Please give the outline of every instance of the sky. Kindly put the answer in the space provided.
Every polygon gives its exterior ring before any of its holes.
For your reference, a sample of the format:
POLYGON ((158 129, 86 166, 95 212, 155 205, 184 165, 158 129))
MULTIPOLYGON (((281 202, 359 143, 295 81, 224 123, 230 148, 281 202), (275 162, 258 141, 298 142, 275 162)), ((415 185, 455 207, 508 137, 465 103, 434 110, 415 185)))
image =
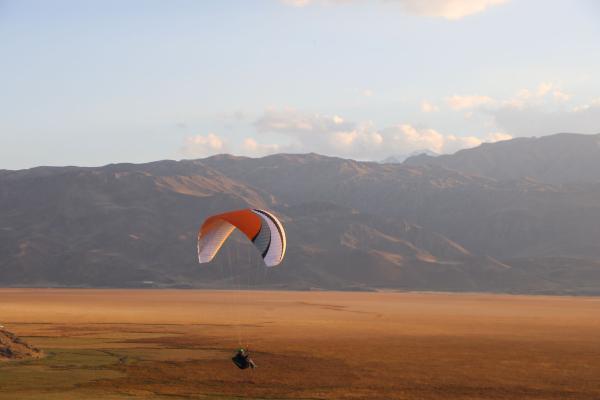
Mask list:
POLYGON ((311 152, 363 160, 380 160, 424 150, 445 153, 513 137, 546 135, 562 132, 600 134, 600 2, 593 0, 171 0, 85 1, 65 0, 0 0, 0 169, 17 169, 43 165, 101 165, 109 163, 199 158, 224 152, 255 157, 281 152, 302 153, 311 152))

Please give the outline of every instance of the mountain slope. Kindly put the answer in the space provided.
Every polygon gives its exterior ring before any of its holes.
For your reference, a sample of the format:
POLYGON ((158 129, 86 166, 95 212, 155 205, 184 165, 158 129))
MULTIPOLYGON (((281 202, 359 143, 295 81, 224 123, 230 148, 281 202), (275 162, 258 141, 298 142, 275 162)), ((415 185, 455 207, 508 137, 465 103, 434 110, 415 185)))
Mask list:
MULTIPOLYGON (((410 224, 397 217, 388 219, 327 203, 304 202, 294 206, 286 205, 273 195, 229 177, 200 161, 164 162, 139 165, 124 164, 95 168, 42 168, 5 174, 0 181, 0 253, 2 257, 0 280, 3 285, 139 286, 143 285, 217 287, 234 285, 235 280, 222 275, 223 257, 218 257, 214 267, 197 265, 195 254, 196 232, 202 220, 212 213, 249 206, 271 208, 279 212, 287 228, 290 246, 285 268, 269 270, 268 282, 253 282, 278 287, 299 288, 394 287, 457 290, 477 290, 485 283, 465 279, 472 269, 504 269, 495 261, 474 255, 444 236, 410 224), (434 271, 442 271, 452 279, 436 281, 434 271)), ((238 237, 231 245, 235 254, 247 252, 249 245, 238 237)), ((255 270, 241 268, 234 272, 245 281, 255 270)))
POLYGON ((559 184, 564 183, 587 182, 600 182, 600 134, 593 135, 573 134, 564 133, 536 138, 521 138, 493 143, 485 143, 475 148, 458 151, 454 154, 433 157, 424 154, 408 158, 404 164, 414 166, 435 165, 469 174, 489 177, 501 180, 532 179, 541 182, 559 184))
POLYGON ((235 180, 246 182, 265 192, 272 193, 280 201, 293 205, 308 202, 329 202, 353 208, 365 213, 396 216, 439 233, 478 253, 501 259, 507 258, 557 255, 600 258, 600 250, 596 239, 600 234, 600 184, 552 185, 524 179, 504 181, 452 171, 439 166, 413 166, 409 165, 368 163, 309 154, 305 155, 275 155, 260 159, 226 156, 217 156, 203 160, 206 164, 235 180))
MULTIPOLYGON (((354 161, 314 154, 300 155, 279 154, 258 159, 220 155, 201 160, 161 161, 144 164, 117 164, 94 168, 37 168, 19 171, 0 171, 0 284, 33 286, 172 287, 234 287, 241 282, 260 287, 303 289, 312 288, 347 289, 392 288, 430 290, 455 290, 524 292, 600 293, 600 245, 600 183, 576 181, 554 184, 521 177, 509 180, 463 172, 436 165, 384 164, 354 161), (260 262, 244 238, 234 235, 212 265, 198 266, 195 256, 196 231, 204 218, 213 213, 250 206, 273 209, 282 219, 288 232, 289 250, 281 269, 256 269, 260 262), (228 259, 235 259, 228 275, 223 272, 228 259)), ((514 140, 509 146, 530 146, 529 141, 514 140)), ((581 165, 572 165, 572 172, 588 164, 583 152, 581 165)))

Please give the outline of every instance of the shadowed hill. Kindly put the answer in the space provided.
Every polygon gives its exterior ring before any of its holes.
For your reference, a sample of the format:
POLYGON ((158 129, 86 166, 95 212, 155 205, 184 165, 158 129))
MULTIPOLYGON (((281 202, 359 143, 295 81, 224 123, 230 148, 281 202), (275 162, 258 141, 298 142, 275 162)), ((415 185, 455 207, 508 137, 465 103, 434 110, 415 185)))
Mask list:
POLYGON ((465 173, 505 180, 529 178, 541 182, 558 184, 563 183, 586 182, 600 182, 600 134, 593 135, 573 134, 564 133, 536 138, 521 138, 493 143, 485 143, 475 148, 458 151, 454 154, 434 157, 424 154, 419 155, 408 158, 404 163, 412 166, 435 165, 465 173))

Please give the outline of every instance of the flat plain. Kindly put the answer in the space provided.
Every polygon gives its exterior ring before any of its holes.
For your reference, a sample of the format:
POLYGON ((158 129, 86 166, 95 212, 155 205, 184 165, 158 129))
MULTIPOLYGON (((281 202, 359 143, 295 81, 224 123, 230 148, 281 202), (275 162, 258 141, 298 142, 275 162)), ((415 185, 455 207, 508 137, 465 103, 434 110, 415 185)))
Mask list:
POLYGON ((39 289, 1 289, 0 294, 0 324, 46 352, 44 359, 0 362, 0 399, 227 399, 240 398, 263 399, 555 399, 600 400, 600 298, 496 295, 483 294, 242 291, 39 289), (240 372, 229 360, 238 345, 247 346, 259 368, 240 372))

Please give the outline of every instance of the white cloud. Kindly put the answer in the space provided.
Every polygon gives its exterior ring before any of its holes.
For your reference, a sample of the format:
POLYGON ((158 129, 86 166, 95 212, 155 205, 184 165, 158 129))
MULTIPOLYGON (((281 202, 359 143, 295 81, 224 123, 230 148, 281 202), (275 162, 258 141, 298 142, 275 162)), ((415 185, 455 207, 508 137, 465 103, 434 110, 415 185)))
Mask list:
POLYGON ((308 5, 313 1, 309 0, 281 0, 282 3, 288 5, 295 7, 303 7, 308 5))
POLYGON ((338 115, 331 116, 327 115, 301 113, 291 108, 276 109, 272 108, 266 110, 264 114, 254 125, 259 133, 274 133, 286 136, 292 140, 291 149, 300 152, 306 152, 315 151, 327 154, 332 154, 356 157, 360 157, 374 151, 382 142, 381 136, 370 122, 357 123, 349 122, 338 115))
POLYGON ((459 110, 470 109, 475 108, 480 106, 494 103, 494 99, 488 96, 476 95, 468 95, 464 96, 458 95, 453 95, 453 96, 446 98, 446 103, 454 110, 459 110))
POLYGON ((431 17, 441 17, 446 19, 455 20, 474 14, 482 12, 493 6, 500 5, 508 2, 508 0, 397 0, 408 13, 431 17))
MULTIPOLYGON (((430 17, 438 17, 452 20, 456 20, 464 17, 482 12, 491 7, 507 3, 511 0, 380 0, 379 3, 394 3, 399 5, 406 13, 414 15, 430 17)), ((353 3, 367 3, 367 0, 279 0, 284 4, 296 7, 304 7, 313 4, 330 4, 353 3)))
POLYGON ((542 82, 538 87, 537 92, 535 97, 540 98, 545 98, 548 94, 552 96, 553 100, 560 102, 568 101, 571 97, 571 95, 566 93, 559 88, 557 86, 555 83, 547 82, 542 82))
POLYGON ((538 87, 537 91, 537 95, 538 97, 542 97, 544 96, 551 91, 554 85, 552 83, 546 82, 542 82, 538 87))
POLYGON ((486 142, 495 142, 509 140, 513 138, 513 136, 509 134, 501 132, 496 132, 488 134, 486 142))
POLYGON ((581 112, 589 109, 593 107, 600 107, 600 98, 597 98, 592 100, 588 103, 583 104, 573 107, 571 111, 574 112, 581 112))
POLYGON ((517 91, 515 95, 504 100, 479 100, 469 101, 478 98, 489 98, 485 96, 453 96, 454 104, 449 103, 452 108, 458 109, 471 107, 471 110, 492 117, 492 125, 498 129, 516 136, 540 136, 562 132, 581 133, 600 133, 600 101, 591 101, 575 106, 569 105, 573 97, 554 82, 542 82, 534 88, 524 88, 517 91))
POLYGON ((421 104, 421 111, 425 113, 428 113, 435 112, 439 111, 439 107, 432 103, 426 100, 423 100, 421 104))
POLYGON ((561 88, 559 84, 552 82, 543 82, 532 88, 524 88, 519 90, 512 96, 505 99, 494 99, 488 96, 474 95, 465 96, 457 95, 445 99, 453 110, 469 110, 465 116, 470 118, 475 114, 485 117, 488 121, 488 128, 497 129, 503 132, 507 132, 514 136, 540 136, 562 132, 583 133, 600 133, 600 100, 592 100, 576 106, 572 106, 572 96, 561 88))
POLYGON ((364 157, 373 152, 377 152, 384 140, 381 134, 374 128, 370 122, 358 124, 352 129, 331 132, 326 135, 328 143, 328 147, 336 154, 344 154, 349 156, 364 157))
POLYGON ((488 111, 494 118, 496 126, 516 136, 540 136, 562 132, 595 134, 600 132, 600 104, 596 105, 591 103, 569 109, 565 107, 553 108, 549 108, 537 104, 526 106, 515 107, 510 105, 501 107, 497 109, 488 111))
POLYGON ((225 142, 220 137, 213 133, 209 133, 205 136, 201 135, 190 136, 186 138, 183 146, 180 150, 181 154, 187 157, 205 157, 226 151, 225 142))
POLYGON ((281 146, 278 144, 262 144, 257 142, 254 138, 249 137, 244 139, 242 147, 244 154, 252 156, 262 156, 279 152, 282 150, 281 146))
POLYGON ((556 102, 560 103, 568 101, 571 97, 571 95, 565 92, 554 83, 548 82, 543 82, 538 85, 537 89, 533 90, 525 88, 518 91, 515 96, 501 103, 505 106, 519 108, 556 102))
MULTIPOLYGON (((536 105, 546 105, 565 102, 571 99, 571 95, 563 91, 557 84, 550 82, 542 82, 534 89, 524 88, 517 91, 512 97, 502 100, 483 95, 454 95, 444 99, 450 108, 457 111, 464 110, 474 110, 483 108, 490 109, 505 107, 521 108, 536 105)), ((472 116, 469 113, 468 117, 472 116)))
POLYGON ((568 101, 571 97, 571 95, 564 92, 558 89, 557 89, 553 91, 553 96, 556 101, 564 102, 568 101))
POLYGON ((418 129, 409 124, 402 124, 384 129, 383 131, 387 139, 387 146, 394 153, 398 153, 402 154, 411 152, 417 150, 427 149, 439 153, 444 152, 445 136, 433 129, 418 129))
MULTIPOLYGON (((465 136, 450 134, 444 134, 434 129, 428 128, 421 128, 405 123, 379 129, 370 121, 366 121, 357 123, 348 121, 337 115, 331 116, 316 114, 305 114, 290 108, 283 109, 268 109, 264 114, 255 124, 258 132, 283 135, 292 141, 288 148, 296 152, 317 152, 325 154, 362 159, 379 160, 393 154, 407 154, 412 152, 426 149, 439 153, 453 152, 463 148, 476 146, 485 141, 495 141, 501 137, 490 136, 483 139, 473 136, 465 136)), ((276 152, 281 149, 271 149, 276 152)))
POLYGON ((433 129, 420 129, 408 124, 403 124, 388 128, 383 131, 387 140, 386 147, 394 150, 396 154, 408 154, 412 152, 427 149, 439 153, 452 153, 462 149, 475 147, 484 142, 493 142, 510 139, 513 136, 503 133, 490 133, 482 138, 475 136, 462 136, 451 134, 443 134, 433 129))
POLYGON ((445 139, 444 152, 448 153, 452 153, 465 148, 470 148, 475 147, 479 145, 484 141, 479 138, 472 136, 465 136, 461 137, 453 135, 447 135, 445 139))
POLYGON ((300 113, 292 108, 268 108, 260 119, 254 123, 259 132, 272 132, 290 135, 296 135, 300 133, 316 134, 334 131, 342 131, 351 128, 353 124, 345 122, 343 118, 337 115, 330 116, 317 114, 308 114, 300 113))

